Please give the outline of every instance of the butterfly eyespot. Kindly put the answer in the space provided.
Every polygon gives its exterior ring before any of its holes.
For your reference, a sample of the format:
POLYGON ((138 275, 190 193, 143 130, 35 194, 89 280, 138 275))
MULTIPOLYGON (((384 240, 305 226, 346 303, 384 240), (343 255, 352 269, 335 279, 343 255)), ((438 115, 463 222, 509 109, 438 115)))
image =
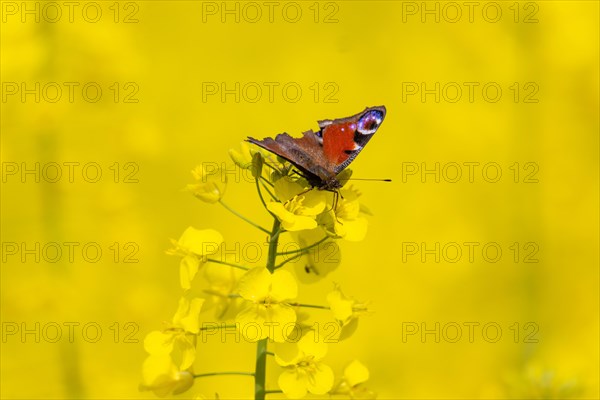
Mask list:
POLYGON ((383 113, 377 110, 370 110, 361 117, 358 122, 357 131, 361 134, 366 135, 370 135, 374 133, 378 128, 381 124, 383 120, 383 113))
POLYGON ((315 136, 318 142, 322 147, 323 143, 323 132, 324 131, 320 130, 316 132, 315 131, 315 136))

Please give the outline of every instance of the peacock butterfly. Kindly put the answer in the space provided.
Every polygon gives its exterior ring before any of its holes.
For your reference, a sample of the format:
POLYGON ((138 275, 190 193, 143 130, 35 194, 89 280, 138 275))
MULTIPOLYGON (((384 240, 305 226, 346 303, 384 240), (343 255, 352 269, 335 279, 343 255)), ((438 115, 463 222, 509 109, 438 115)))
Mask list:
POLYGON ((386 110, 384 106, 368 107, 358 114, 344 118, 318 121, 319 131, 315 132, 311 130, 304 132, 302 138, 293 138, 286 133, 279 134, 274 138, 266 138, 260 141, 249 136, 247 140, 285 159, 295 166, 308 181, 311 186, 322 190, 335 191, 342 187, 342 183, 337 179, 337 175, 345 169, 356 157, 379 128, 385 118, 386 110))

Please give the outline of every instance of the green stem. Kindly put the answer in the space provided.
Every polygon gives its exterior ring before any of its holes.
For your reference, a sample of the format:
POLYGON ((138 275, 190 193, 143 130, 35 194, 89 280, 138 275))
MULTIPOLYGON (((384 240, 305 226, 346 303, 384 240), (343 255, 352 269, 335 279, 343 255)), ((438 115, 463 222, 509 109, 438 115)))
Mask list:
POLYGON ((284 252, 278 252, 277 255, 286 255, 299 253, 303 253, 320 244, 329 239, 329 236, 325 236, 325 237, 318 241, 306 247, 294 250, 292 250, 284 252))
POLYGON ((279 390, 268 390, 264 392, 266 393, 264 394, 270 394, 283 393, 283 391, 279 390))
POLYGON ((305 304, 297 303, 288 303, 293 307, 297 307, 312 308, 319 309, 330 310, 330 307, 318 305, 305 304))
POLYGON ((233 214, 248 223, 262 231, 268 234, 270 234, 270 232, 266 229, 251 221, 234 210, 226 204, 221 200, 219 200, 219 203, 225 208, 233 214))
POLYGON ((278 241, 280 233, 280 222, 276 217, 273 224, 272 231, 269 243, 268 255, 267 266, 266 266, 269 272, 273 273, 275 268, 275 263, 278 252, 277 254, 278 241))
POLYGON ((260 176, 260 178, 263 183, 268 185, 272 187, 273 188, 274 188, 274 184, 270 182, 267 178, 265 178, 262 176, 260 176))
POLYGON ((271 183, 265 180, 261 180, 261 183, 263 187, 267 192, 272 199, 276 201, 280 201, 277 198, 265 184, 265 182, 269 183, 271 183))
POLYGON ((268 167, 274 171, 280 172, 279 169, 274 166, 268 163, 266 159, 262 159, 264 160, 263 165, 267 166, 268 167))
POLYGON ((278 269, 282 267, 287 263, 295 260, 305 255, 303 254, 305 253, 299 253, 285 260, 278 264, 273 268, 278 269))
POLYGON ((198 378, 214 376, 227 375, 234 375, 251 376, 255 376, 255 374, 251 372, 244 372, 230 371, 227 371, 223 372, 215 372, 209 373, 197 374, 193 375, 193 378, 198 378))
POLYGON ((244 266, 215 259, 209 258, 207 258, 208 263, 209 262, 226 265, 229 266, 240 269, 245 270, 249 270, 250 268, 244 266))
MULTIPOLYGON (((266 377, 266 365, 268 338, 258 341, 257 348, 255 370, 255 400, 264 400, 266 393, 265 383, 266 377)), ((275 265, 277 254, 277 249, 280 230, 280 224, 279 219, 275 218, 270 236, 269 245, 267 265, 266 266, 269 272, 273 273, 275 269, 275 265)))
POLYGON ((259 341, 257 344, 256 362, 255 369, 255 400, 265 400, 265 389, 266 367, 266 362, 268 338, 259 341))
MULTIPOLYGON (((273 218, 277 219, 277 218, 272 212, 268 210, 267 206, 262 194, 260 183, 259 179, 255 179, 255 182, 257 190, 260 200, 264 207, 267 212, 273 216, 273 218)), ((271 235, 274 233, 266 231, 266 232, 271 235)))
MULTIPOLYGON (((226 329, 237 328, 237 325, 233 324, 225 324, 227 325, 208 326, 204 326, 199 329, 201 331, 203 331, 215 329, 226 329)), ((196 336, 198 335, 200 334, 196 334, 196 336)))

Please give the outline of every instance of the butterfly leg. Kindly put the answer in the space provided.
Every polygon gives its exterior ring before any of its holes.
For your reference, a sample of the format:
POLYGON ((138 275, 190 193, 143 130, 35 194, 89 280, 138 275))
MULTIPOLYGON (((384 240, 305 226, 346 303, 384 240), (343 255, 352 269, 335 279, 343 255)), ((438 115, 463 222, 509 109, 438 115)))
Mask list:
POLYGON ((338 219, 337 214, 335 214, 335 210, 337 207, 339 201, 339 197, 343 197, 341 193, 337 189, 329 190, 325 189, 328 191, 332 193, 333 193, 333 202, 332 206, 328 211, 328 212, 332 212, 333 211, 337 222, 343 225, 343 222, 338 219))
POLYGON ((331 208, 327 210, 327 212, 331 212, 334 211, 337 205, 337 192, 334 190, 322 189, 328 191, 332 193, 333 193, 333 199, 332 206, 331 208))
POLYGON ((335 190, 333 192, 333 205, 332 209, 334 212, 337 207, 339 199, 339 191, 335 190))
MULTIPOLYGON (((334 199, 334 210, 336 209, 338 204, 340 196, 343 200, 343 195, 341 194, 339 190, 335 190, 334 193, 335 194, 334 199)), ((343 222, 339 220, 336 213, 334 213, 335 215, 336 220, 339 224, 343 225, 343 222)))

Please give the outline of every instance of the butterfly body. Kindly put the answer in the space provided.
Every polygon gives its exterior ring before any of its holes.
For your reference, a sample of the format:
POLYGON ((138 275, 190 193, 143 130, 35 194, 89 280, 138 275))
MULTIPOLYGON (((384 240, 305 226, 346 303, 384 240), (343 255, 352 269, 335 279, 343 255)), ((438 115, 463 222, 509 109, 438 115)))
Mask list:
POLYGON ((344 170, 356 157, 377 130, 383 121, 386 111, 384 106, 370 107, 357 114, 346 118, 318 121, 320 129, 316 132, 310 131, 304 132, 302 138, 294 138, 285 133, 279 134, 274 138, 266 138, 260 141, 249 136, 247 140, 285 159, 295 166, 308 181, 311 186, 324 190, 334 191, 342 187, 342 183, 337 179, 338 174, 344 170))

